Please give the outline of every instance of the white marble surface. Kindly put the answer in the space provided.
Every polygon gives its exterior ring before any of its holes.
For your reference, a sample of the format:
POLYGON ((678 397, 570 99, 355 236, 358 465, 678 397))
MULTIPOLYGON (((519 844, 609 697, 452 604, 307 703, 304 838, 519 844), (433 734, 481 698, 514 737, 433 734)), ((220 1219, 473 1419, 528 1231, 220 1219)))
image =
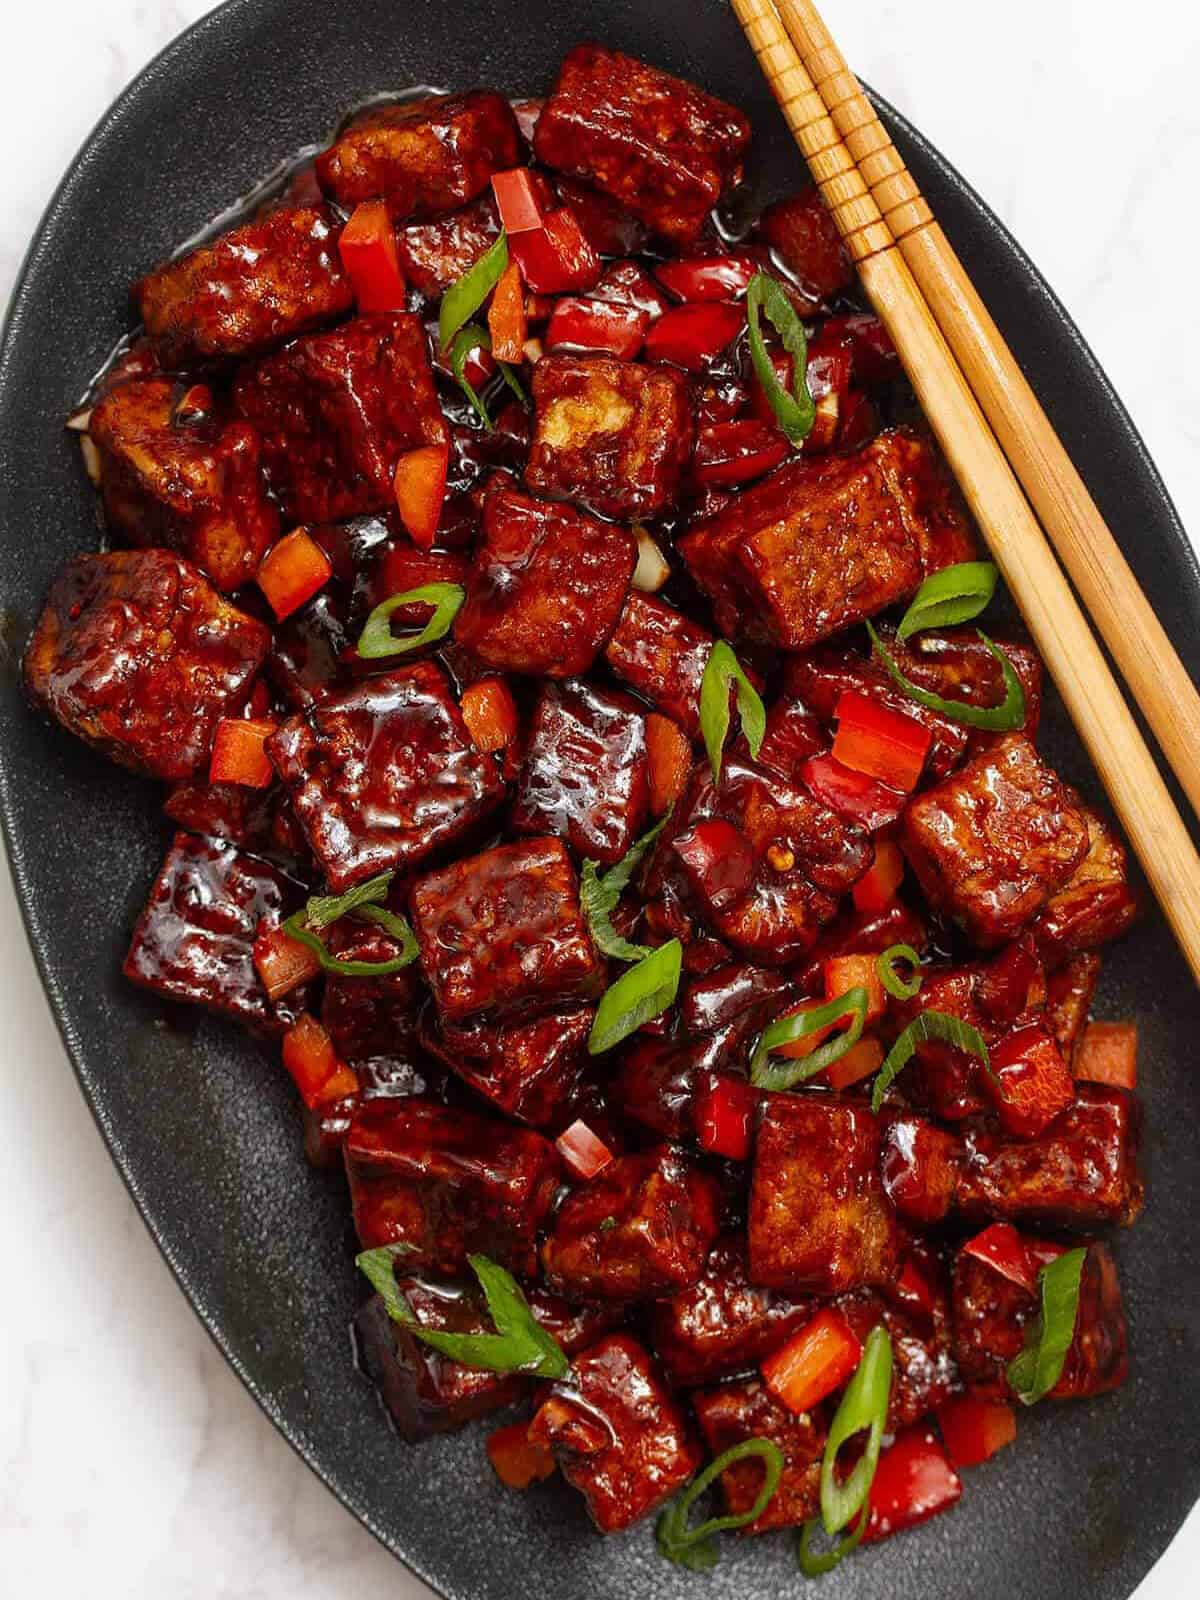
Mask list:
MULTIPOLYGON (((0 871, 0 982, 7 1032, 0 1067, 0 1168, 5 1174, 0 1243, 6 1278, 0 1326, 0 1593, 42 1600, 83 1593, 96 1600, 290 1600, 354 1595, 359 1600, 426 1593, 340 1507, 267 1424, 195 1322, 132 1208, 77 1091, 36 979, 5 871, 0 871)), ((992 8, 939 0, 826 0, 825 13, 855 66, 926 131, 995 207, 1059 291, 1127 402, 1190 526, 1200 532, 1200 480, 1194 458, 1200 427, 1200 350, 1194 285, 1174 265, 1195 259, 1200 230, 1192 192, 1200 138, 1200 12, 1171 0, 1141 0, 1135 33, 1125 0, 1012 0, 992 8), (1164 213, 1189 232, 1169 253, 1153 241, 1164 213), (1060 145, 1073 156, 1070 188, 1041 154, 1060 145), (1133 49, 1159 66, 1126 68, 1133 49), (1144 313, 1162 304, 1173 307, 1169 320, 1144 313)), ((60 173, 106 104, 165 42, 209 7, 198 0, 61 0, 58 5, 7 7, 0 71, 0 302, 5 299, 28 239, 60 173)), ((1138 1594, 1138 1600, 1177 1600, 1195 1594, 1200 1548, 1200 1510, 1138 1594)))

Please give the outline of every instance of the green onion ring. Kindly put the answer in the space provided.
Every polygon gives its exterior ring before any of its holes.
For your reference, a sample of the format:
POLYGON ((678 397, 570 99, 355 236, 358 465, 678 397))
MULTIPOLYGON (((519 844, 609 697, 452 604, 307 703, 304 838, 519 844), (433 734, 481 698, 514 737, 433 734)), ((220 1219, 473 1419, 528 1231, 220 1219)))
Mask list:
POLYGON ((861 1038, 869 1002, 866 988, 857 984, 845 993, 817 1007, 790 1013, 771 1023, 758 1040, 750 1062, 750 1081, 755 1086, 774 1091, 784 1091, 815 1076, 846 1053, 861 1038), (808 1057, 771 1062, 770 1055, 776 1048, 824 1028, 844 1016, 851 1016, 850 1026, 821 1044, 808 1057))
POLYGON ((902 673, 869 620, 865 624, 874 650, 891 679, 901 691, 918 704, 962 724, 991 731, 1010 731, 1024 726, 1026 715, 1024 690, 1007 654, 997 646, 980 630, 976 630, 980 639, 1000 666, 1005 688, 1005 699, 995 707, 980 707, 961 701, 946 699, 921 688, 902 673))
POLYGON ((443 637, 448 633, 465 600, 465 590, 461 585, 445 582, 431 582, 389 597, 374 608, 368 617, 356 646, 357 654, 364 659, 382 659, 411 652, 443 637), (433 613, 420 632, 399 639, 391 630, 390 619, 395 610, 410 604, 425 604, 433 607, 433 613))
POLYGON ((816 417, 816 407, 807 383, 807 338, 804 325, 781 286, 772 278, 758 272, 751 280, 746 292, 746 311, 750 353, 755 372, 778 423, 792 445, 799 445, 811 431, 816 417), (785 350, 793 359, 792 394, 788 392, 780 382, 765 344, 760 323, 760 308, 779 334, 785 350))
POLYGON ((876 958, 876 970, 882 985, 887 993, 894 998, 904 1000, 913 998, 922 988, 921 958, 909 944, 898 943, 889 947, 876 958), (895 970, 895 961, 902 961, 912 966, 913 974, 910 980, 904 980, 895 970))
POLYGON ((718 1455, 691 1482, 679 1497, 660 1515, 656 1527, 656 1541, 661 1554, 678 1564, 702 1571, 711 1568, 719 1557, 714 1536, 721 1532, 743 1528, 758 1519, 776 1493, 785 1464, 783 1453, 772 1440, 756 1437, 741 1442, 718 1455), (722 1472, 739 1461, 756 1456, 762 1459, 764 1468, 763 1485, 750 1508, 742 1513, 713 1517, 694 1527, 688 1527, 688 1517, 693 1504, 722 1472))

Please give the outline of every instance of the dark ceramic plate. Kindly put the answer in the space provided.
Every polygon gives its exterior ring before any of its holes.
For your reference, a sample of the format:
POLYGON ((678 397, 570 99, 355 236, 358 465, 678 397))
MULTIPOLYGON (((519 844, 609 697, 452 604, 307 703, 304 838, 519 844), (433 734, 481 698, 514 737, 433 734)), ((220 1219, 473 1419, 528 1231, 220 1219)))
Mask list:
MULTIPOLYGON (((18 889, 46 986, 82 1086, 125 1181, 198 1314, 275 1424, 357 1516, 435 1588, 463 1600, 628 1600, 629 1595, 784 1595, 799 1582, 788 1540, 729 1541, 717 1573, 697 1579, 657 1558, 648 1526, 606 1541, 589 1532, 578 1497, 559 1483, 518 1498, 500 1488, 484 1458, 481 1426, 417 1450, 400 1445, 351 1363, 346 1329, 359 1296, 342 1181, 306 1167, 287 1077, 231 1028, 161 1009, 118 977, 127 936, 168 837, 155 792, 31 716, 19 694, 17 656, 55 567, 96 540, 89 491, 62 417, 126 324, 126 284, 293 151, 328 134, 344 108, 371 92, 421 82, 542 93, 570 45, 593 36, 690 77, 748 110, 757 129, 750 179, 763 200, 796 184, 801 164, 732 16, 717 0, 511 0, 234 0, 170 46, 117 102, 83 149, 49 208, 16 293, 0 359, 0 582, 3 586, 2 801, 18 889)), ((1194 1058, 1200 999, 1160 920, 1153 918, 1112 957, 1101 995, 1104 1012, 1140 1018, 1148 1119, 1149 1204, 1139 1228, 1118 1243, 1134 1331, 1135 1375, 1120 1395, 1023 1417, 1019 1445, 973 1473, 957 1512, 849 1562, 822 1588, 826 1595, 915 1600, 969 1593, 973 1600, 1043 1600, 1047 1594, 1126 1600, 1200 1495, 1200 1214, 1195 1191, 1200 1082, 1194 1058)), ((904 121, 882 107, 903 152, 1027 371, 1194 676, 1200 668, 1200 577, 1172 505, 1122 407, 1047 286, 980 201, 904 121)), ((1067 775, 1096 789, 1079 744, 1052 705, 1045 745, 1067 775)))

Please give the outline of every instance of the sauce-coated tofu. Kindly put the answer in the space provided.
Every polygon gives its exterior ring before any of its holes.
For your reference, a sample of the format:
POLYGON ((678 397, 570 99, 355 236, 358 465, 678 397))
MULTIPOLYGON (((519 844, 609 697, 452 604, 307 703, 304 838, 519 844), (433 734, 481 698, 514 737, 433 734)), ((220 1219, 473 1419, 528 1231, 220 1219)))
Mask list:
POLYGON ((631 589, 605 650, 605 658, 613 673, 677 722, 693 741, 700 737, 699 694, 704 672, 715 639, 704 628, 656 596, 631 589))
POLYGON ((473 266, 500 234, 500 222, 490 191, 467 206, 444 217, 408 225, 397 230, 396 237, 398 254, 407 282, 428 298, 438 298, 473 266))
POLYGON ((1098 954, 1090 951, 1071 957, 1047 978, 1046 1023, 1067 1062, 1071 1061, 1076 1043, 1088 1018, 1092 1000, 1098 983, 1102 962, 1098 954))
POLYGON ((679 1150, 666 1145, 641 1153, 617 1158, 589 1182, 570 1194, 559 1209, 552 1233, 543 1245, 542 1260, 547 1284, 573 1300, 627 1301, 655 1298, 698 1280, 718 1230, 719 1193, 715 1180, 699 1171, 679 1150))
POLYGON ((536 1271, 536 1236, 552 1202, 558 1178, 558 1160, 553 1145, 533 1131, 415 1097, 373 1099, 360 1106, 346 1138, 345 1154, 356 1227, 363 1249, 398 1243, 409 1247, 404 1256, 405 1268, 450 1276, 466 1268, 469 1253, 485 1253, 515 1273, 528 1275, 536 1271))
POLYGON ((601 356, 546 355, 534 368, 533 387, 537 421, 524 479, 532 490, 549 498, 571 500, 603 516, 628 521, 656 516, 674 504, 685 465, 690 456, 694 434, 686 374, 665 366, 650 367, 601 356))
POLYGON ((946 1402, 962 1385, 952 1348, 948 1286, 945 1272, 930 1254, 922 1251, 922 1276, 930 1301, 918 1311, 890 1303, 872 1290, 859 1290, 838 1300, 838 1308, 857 1338, 864 1344, 874 1326, 883 1324, 892 1340, 894 1369, 885 1429, 891 1434, 918 1421, 946 1402))
POLYGON ((1088 849, 1087 824, 1067 790, 1024 734, 1012 734, 979 755, 954 774, 912 800, 905 811, 902 833, 903 848, 932 905, 961 924, 973 941, 986 948, 1015 937, 1057 891, 1069 882, 1088 849))
MULTIPOLYGON (((784 1456, 784 1466, 777 1490, 760 1516, 740 1530, 747 1535, 801 1525, 819 1513, 821 1464, 828 1432, 822 1411, 795 1414, 776 1401, 757 1377, 698 1392, 693 1397, 693 1406, 711 1456, 716 1456, 752 1438, 766 1438, 778 1446, 784 1456)), ((764 1467, 760 1458, 750 1456, 726 1468, 720 1478, 725 1514, 739 1516, 749 1512, 762 1488, 764 1467)))
POLYGON ((630 57, 593 44, 574 48, 563 62, 556 85, 539 118, 534 138, 536 158, 550 167, 589 182, 617 200, 661 237, 679 245, 696 237, 708 213, 741 176, 742 159, 750 137, 749 123, 739 111, 684 81, 630 57))
POLYGON ((465 832, 501 802, 506 791, 492 758, 474 746, 443 671, 431 662, 419 662, 328 697, 285 722, 268 741, 268 753, 291 796, 294 810, 335 893, 382 871, 412 865, 465 832))
POLYGON ((426 1049, 445 1064, 470 1087, 508 1115, 537 1127, 555 1123, 578 1085, 587 1065, 586 1044, 595 1012, 589 1007, 577 1007, 527 1020, 505 1023, 482 1021, 468 1026, 440 1025, 431 1016, 423 1019, 422 1041, 426 1049))
POLYGON ((486 186, 493 172, 515 167, 520 159, 519 133, 509 102, 493 91, 479 90, 372 107, 352 120, 329 149, 317 157, 316 172, 323 189, 346 208, 374 198, 385 198, 395 219, 450 210, 475 198, 486 186))
POLYGON ((546 837, 499 846, 421 877, 412 891, 412 913, 426 979, 432 989, 443 1023, 459 1023, 485 1012, 509 1014, 552 1009, 575 1000, 594 997, 604 987, 604 967, 593 944, 580 906, 578 881, 565 846, 558 839, 546 837))
POLYGON ((195 1003, 264 1033, 281 1032, 302 1008, 295 993, 274 1004, 270 1001, 252 962, 255 934, 260 918, 279 923, 304 901, 303 889, 274 866, 225 842, 180 832, 176 834, 134 932, 122 971, 126 977, 164 997, 195 1003))
POLYGON ((253 578, 264 555, 279 533, 278 513, 266 497, 259 464, 266 459, 258 431, 243 422, 221 423, 210 415, 195 417, 187 410, 189 392, 169 379, 149 378, 116 385, 93 408, 88 431, 99 453, 101 491, 107 524, 121 540, 140 546, 166 546, 191 560, 223 591, 232 591, 253 578))
POLYGON ((895 1275, 898 1263, 898 1232, 894 1210, 883 1190, 879 1174, 880 1124, 864 1105, 853 1101, 792 1093, 769 1095, 759 1130, 754 1163, 749 1216, 750 1281, 788 1291, 833 1295, 858 1287, 887 1285, 895 1275))
MULTIPOLYGON (((419 1058, 416 1036, 416 1015, 421 989, 418 966, 414 963, 395 972, 375 977, 326 974, 321 1019, 338 1059, 352 1064, 364 1060, 391 1061, 415 1065, 419 1058)), ((401 953, 401 944, 378 925, 345 917, 334 923, 323 936, 330 953, 341 960, 381 963, 396 959, 401 953)))
POLYGON ((798 193, 775 202, 765 209, 759 221, 759 228, 763 236, 801 286, 806 296, 815 302, 824 302, 848 287, 853 280, 853 268, 833 217, 816 185, 810 184, 798 193))
POLYGON ((554 834, 565 839, 578 856, 611 865, 623 857, 643 830, 649 811, 649 788, 644 716, 630 697, 581 683, 546 684, 534 710, 511 822, 518 834, 554 834))
POLYGON ((664 1505, 702 1465, 703 1453, 687 1421, 646 1350, 630 1335, 613 1333, 573 1358, 570 1380, 554 1387, 530 1423, 529 1439, 553 1449, 564 1477, 584 1495, 590 1517, 601 1533, 618 1532, 664 1505))
POLYGON ((536 500, 513 488, 498 486, 488 494, 484 514, 484 538, 467 579, 467 599, 454 624, 457 641, 489 666, 524 674, 570 677, 586 672, 612 632, 627 594, 636 559, 636 542, 629 530, 603 522, 565 505, 536 500))
POLYGON ((415 314, 363 315, 330 332, 304 336, 240 372, 234 390, 238 411, 260 428, 264 472, 289 522, 333 522, 393 506, 393 479, 399 456, 419 447, 446 444, 448 433, 434 387, 424 330, 415 314))
POLYGON ((1056 965, 1067 957, 1102 945, 1124 933, 1138 917, 1139 905, 1129 878, 1126 849, 1113 828, 1098 812, 1073 795, 1087 831, 1087 851, 1067 883, 1051 896, 1031 926, 1048 964, 1056 965))
POLYGON ((267 654, 271 635, 263 624, 235 609, 187 562, 163 550, 109 552, 76 557, 60 569, 23 658, 25 683, 33 702, 90 745, 132 771, 168 780, 191 777, 208 762, 217 721, 239 711, 267 654))
POLYGON ((342 316, 354 307, 353 289, 340 264, 337 247, 338 224, 324 207, 275 208, 149 273, 134 286, 134 296, 147 332, 165 369, 263 354, 277 344, 342 316))

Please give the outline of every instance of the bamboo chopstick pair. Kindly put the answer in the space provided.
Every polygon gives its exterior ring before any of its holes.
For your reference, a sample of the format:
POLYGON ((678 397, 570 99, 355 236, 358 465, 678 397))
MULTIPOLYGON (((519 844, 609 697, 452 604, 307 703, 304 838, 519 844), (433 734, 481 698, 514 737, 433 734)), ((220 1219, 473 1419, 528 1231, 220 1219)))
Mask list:
POLYGON ((732 0, 732 5, 856 265, 863 287, 896 346, 919 400, 1056 684, 1198 983, 1200 979, 1200 858, 1029 502, 1035 508, 1188 797, 1200 814, 1200 698, 1032 391, 875 113, 809 0, 732 0))

